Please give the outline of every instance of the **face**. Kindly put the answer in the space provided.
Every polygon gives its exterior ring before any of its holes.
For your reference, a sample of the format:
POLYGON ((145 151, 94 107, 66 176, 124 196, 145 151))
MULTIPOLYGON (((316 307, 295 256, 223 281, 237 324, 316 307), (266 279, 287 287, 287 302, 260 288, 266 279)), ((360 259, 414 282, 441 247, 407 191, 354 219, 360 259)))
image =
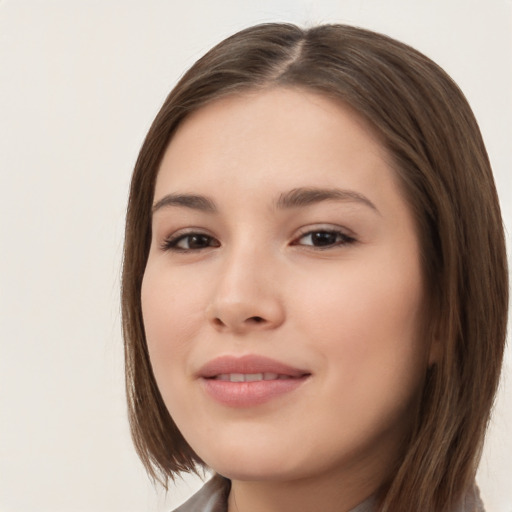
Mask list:
POLYGON ((142 288, 142 309, 151 363, 165 404, 185 439, 206 463, 220 473, 235 480, 291 480, 333 474, 357 477, 372 483, 381 480, 400 451, 412 407, 422 383, 429 356, 422 330, 424 295, 416 229, 384 147, 364 120, 345 105, 304 90, 278 88, 220 99, 186 118, 168 146, 157 177, 153 209, 153 237, 142 288))

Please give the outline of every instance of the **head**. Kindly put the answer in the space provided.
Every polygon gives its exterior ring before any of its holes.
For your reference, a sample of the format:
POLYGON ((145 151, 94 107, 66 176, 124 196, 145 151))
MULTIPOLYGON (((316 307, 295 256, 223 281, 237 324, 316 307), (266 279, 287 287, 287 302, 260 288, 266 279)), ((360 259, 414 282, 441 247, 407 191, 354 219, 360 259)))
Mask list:
POLYGON ((228 38, 199 60, 184 76, 166 100, 147 135, 135 167, 127 215, 123 285, 123 322, 125 341, 127 385, 132 430, 137 450, 150 473, 165 480, 180 471, 191 471, 202 462, 175 425, 158 388, 150 360, 142 311, 141 291, 152 240, 152 212, 157 180, 168 148, 178 130, 208 107, 233 103, 233 98, 251 98, 277 90, 299 91, 335 103, 365 124, 384 154, 414 224, 422 291, 421 338, 428 352, 398 459, 382 492, 385 510, 442 509, 454 502, 473 479, 500 372, 505 336, 507 304, 507 274, 502 224, 490 166, 476 122, 460 90, 438 66, 411 48, 379 34, 347 26, 323 26, 305 30, 289 25, 264 25, 248 29, 228 38))

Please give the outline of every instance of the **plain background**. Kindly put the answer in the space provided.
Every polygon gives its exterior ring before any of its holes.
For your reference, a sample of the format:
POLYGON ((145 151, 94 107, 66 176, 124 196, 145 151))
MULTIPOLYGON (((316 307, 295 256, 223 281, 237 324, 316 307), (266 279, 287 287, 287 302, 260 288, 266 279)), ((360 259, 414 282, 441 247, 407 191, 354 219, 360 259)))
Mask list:
MULTIPOLYGON (((166 496, 152 487, 134 453, 129 436, 124 400, 119 305, 119 281, 125 207, 130 174, 141 142, 162 101, 183 71, 216 42, 241 28, 265 21, 288 21, 309 25, 321 22, 344 22, 384 32, 421 50, 444 67, 465 92, 477 116, 492 161, 508 230, 512 229, 511 145, 512 141, 512 2, 508 0, 314 0, 191 0, 183 1, 89 0, 0 0, 0 415, 0 512, 167 511, 201 483, 187 480, 166 496)), ((478 478, 489 512, 512 512, 512 356, 509 348, 502 385, 478 478)))

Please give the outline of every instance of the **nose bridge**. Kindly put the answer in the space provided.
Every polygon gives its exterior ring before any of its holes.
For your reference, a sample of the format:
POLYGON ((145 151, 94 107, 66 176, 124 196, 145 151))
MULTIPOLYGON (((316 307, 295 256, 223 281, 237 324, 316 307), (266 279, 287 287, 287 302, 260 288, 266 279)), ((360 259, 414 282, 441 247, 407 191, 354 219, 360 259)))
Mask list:
POLYGON ((253 329, 271 328, 280 325, 284 318, 284 310, 275 276, 278 274, 276 267, 278 263, 270 248, 264 244, 258 244, 253 237, 246 237, 228 248, 223 256, 213 291, 213 296, 207 314, 217 327, 225 330, 242 331, 253 329))

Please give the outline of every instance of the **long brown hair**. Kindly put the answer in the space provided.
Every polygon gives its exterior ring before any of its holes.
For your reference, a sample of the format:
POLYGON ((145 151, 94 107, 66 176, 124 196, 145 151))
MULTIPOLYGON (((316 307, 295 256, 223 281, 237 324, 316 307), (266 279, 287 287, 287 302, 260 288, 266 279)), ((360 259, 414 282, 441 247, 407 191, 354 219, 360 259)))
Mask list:
POLYGON ((416 421, 403 457, 383 491, 380 510, 398 512, 414 510, 444 512, 450 510, 473 481, 500 374, 506 331, 508 280, 502 221, 490 165, 477 123, 461 91, 444 71, 418 51, 383 35, 350 26, 324 25, 305 30, 289 24, 265 24, 246 29, 220 43, 194 64, 169 95, 153 123, 141 149, 133 175, 127 214, 122 287, 123 332, 125 341, 126 379, 131 429, 136 448, 150 475, 165 483, 179 471, 192 471, 202 464, 175 425, 160 396, 149 361, 141 310, 141 285, 151 239, 151 210, 155 181, 162 156, 177 126, 192 112, 221 97, 246 90, 277 86, 305 88, 348 104, 371 122, 387 149, 406 198, 415 217, 422 249, 422 262, 431 305, 429 312, 430 335, 441 341, 443 353, 438 363, 428 370, 416 421))

